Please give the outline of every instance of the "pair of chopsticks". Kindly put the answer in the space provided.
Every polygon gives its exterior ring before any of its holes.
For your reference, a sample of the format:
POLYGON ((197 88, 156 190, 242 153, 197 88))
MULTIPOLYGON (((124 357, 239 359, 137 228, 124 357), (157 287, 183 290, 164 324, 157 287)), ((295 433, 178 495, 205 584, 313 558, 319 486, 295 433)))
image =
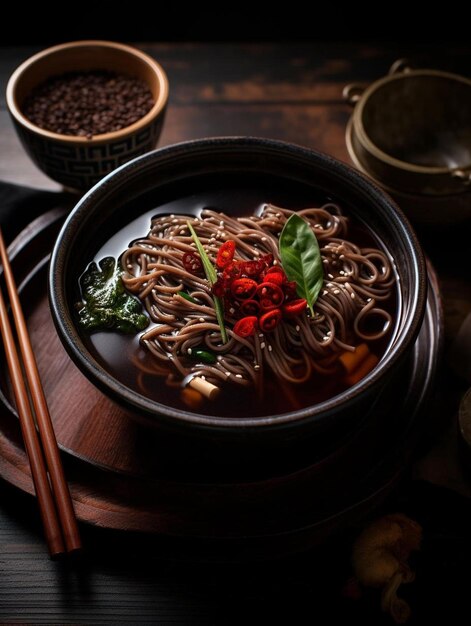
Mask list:
POLYGON ((19 416, 23 438, 29 461, 47 543, 52 558, 66 552, 75 552, 81 548, 80 536, 69 490, 64 474, 59 451, 24 317, 2 234, 0 228, 0 256, 23 363, 22 367, 8 315, 4 298, 0 288, 0 330, 3 338, 7 363, 19 416))

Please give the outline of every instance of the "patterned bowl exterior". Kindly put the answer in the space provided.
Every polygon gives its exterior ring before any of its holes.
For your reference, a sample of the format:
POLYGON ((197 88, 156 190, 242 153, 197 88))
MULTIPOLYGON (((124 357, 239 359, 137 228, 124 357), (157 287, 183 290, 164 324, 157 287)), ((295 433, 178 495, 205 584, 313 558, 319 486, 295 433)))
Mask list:
POLYGON ((51 178, 68 188, 83 191, 88 190, 107 174, 124 163, 153 149, 156 145, 161 132, 165 114, 165 107, 157 117, 153 119, 145 126, 117 139, 107 139, 102 142, 94 141, 88 145, 68 142, 66 138, 57 139, 43 136, 19 124, 15 118, 11 116, 17 133, 25 150, 36 165, 51 178))
POLYGON ((36 165, 50 177, 66 187, 80 191, 87 191, 106 175, 124 163, 154 149, 161 132, 169 93, 168 82, 165 72, 157 61, 139 49, 121 43, 98 40, 86 40, 66 43, 45 49, 25 60, 12 74, 7 84, 6 97, 7 106, 16 131, 26 151, 36 165), (29 120, 22 112, 22 106, 25 99, 37 85, 50 77, 73 71, 88 71, 98 69, 135 76, 148 84, 155 101, 153 107, 141 118, 128 127, 91 138, 67 136, 41 129, 29 120))

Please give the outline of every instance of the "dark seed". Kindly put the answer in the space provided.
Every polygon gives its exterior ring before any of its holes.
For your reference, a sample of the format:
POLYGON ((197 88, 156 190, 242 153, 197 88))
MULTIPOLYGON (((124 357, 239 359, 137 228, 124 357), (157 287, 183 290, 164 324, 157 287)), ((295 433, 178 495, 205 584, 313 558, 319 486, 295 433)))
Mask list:
POLYGON ((95 135, 105 133, 131 125, 148 113, 154 104, 153 96, 147 84, 138 78, 104 71, 91 71, 82 73, 76 72, 53 77, 35 87, 25 102, 23 109, 24 114, 36 125, 47 130, 66 135, 85 136, 90 139, 95 135))

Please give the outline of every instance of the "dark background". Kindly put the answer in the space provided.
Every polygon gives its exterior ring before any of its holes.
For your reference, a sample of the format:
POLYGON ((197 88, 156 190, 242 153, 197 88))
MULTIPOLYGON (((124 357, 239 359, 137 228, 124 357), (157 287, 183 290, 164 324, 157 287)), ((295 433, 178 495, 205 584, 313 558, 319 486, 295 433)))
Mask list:
POLYGON ((434 8, 427 4, 416 6, 409 2, 344 3, 310 0, 302 3, 296 2, 264 3, 263 7, 255 2, 222 3, 216 8, 205 8, 201 2, 121 2, 85 0, 81 2, 44 2, 27 8, 21 3, 10 3, 2 19, 1 45, 42 44, 47 45, 75 39, 100 38, 127 41, 308 41, 365 42, 406 41, 410 43, 462 43, 471 41, 469 24, 457 7, 440 3, 434 8))

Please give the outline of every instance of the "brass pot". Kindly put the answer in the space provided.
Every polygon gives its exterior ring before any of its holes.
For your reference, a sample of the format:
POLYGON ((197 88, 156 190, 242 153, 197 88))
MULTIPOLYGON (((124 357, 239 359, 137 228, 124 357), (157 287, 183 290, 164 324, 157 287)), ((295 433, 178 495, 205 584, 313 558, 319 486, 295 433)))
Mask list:
POLYGON ((347 146, 353 162, 390 192, 412 216, 429 221, 445 221, 471 218, 471 81, 461 76, 440 71, 424 69, 419 70, 411 69, 404 60, 398 60, 392 67, 388 75, 375 82, 365 89, 357 85, 347 85, 344 90, 344 98, 355 107, 347 128, 347 146))

